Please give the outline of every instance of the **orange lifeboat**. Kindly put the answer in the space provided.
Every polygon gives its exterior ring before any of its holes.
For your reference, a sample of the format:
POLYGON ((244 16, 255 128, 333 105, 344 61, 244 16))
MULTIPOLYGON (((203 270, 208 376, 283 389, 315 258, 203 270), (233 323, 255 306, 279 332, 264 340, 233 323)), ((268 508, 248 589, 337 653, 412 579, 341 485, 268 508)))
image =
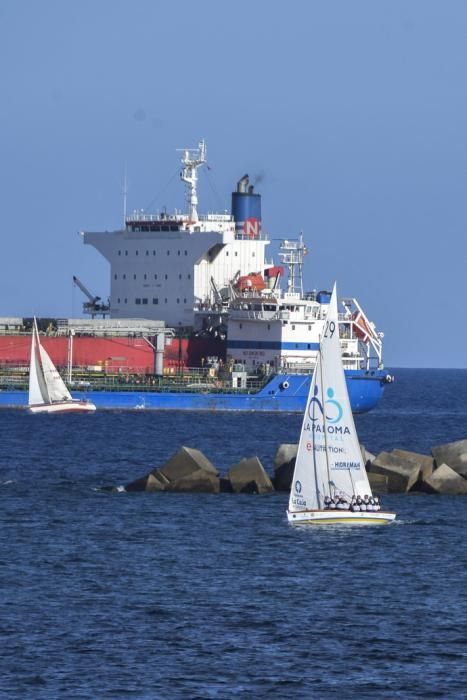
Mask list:
POLYGON ((253 291, 260 292, 266 288, 266 284, 262 275, 258 273, 252 273, 238 278, 237 287, 240 292, 253 291))
POLYGON ((365 343, 369 341, 371 335, 371 331, 360 310, 353 315, 354 322, 353 327, 355 335, 365 343))

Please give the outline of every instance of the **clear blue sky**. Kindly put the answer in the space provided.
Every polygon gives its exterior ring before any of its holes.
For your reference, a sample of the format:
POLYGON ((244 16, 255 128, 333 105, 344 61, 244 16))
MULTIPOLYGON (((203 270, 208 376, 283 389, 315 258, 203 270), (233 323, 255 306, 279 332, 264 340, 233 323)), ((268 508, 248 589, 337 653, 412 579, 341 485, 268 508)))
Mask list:
POLYGON ((0 316, 79 316, 83 297, 70 281, 76 273, 94 293, 108 296, 109 268, 95 250, 82 244, 77 231, 115 229, 122 221, 122 184, 125 165, 129 180, 128 208, 184 207, 184 192, 177 179, 179 147, 194 146, 200 138, 206 138, 211 169, 199 188, 201 211, 229 208, 231 191, 241 174, 262 175, 263 224, 273 238, 294 237, 302 230, 310 249, 305 274, 306 288, 330 288, 335 279, 341 294, 355 296, 385 335, 385 361, 388 366, 467 367, 467 3, 463 0, 347 0, 229 3, 212 0, 162 2, 154 0, 2 0, 0 4, 0 148, 1 237, 0 316))

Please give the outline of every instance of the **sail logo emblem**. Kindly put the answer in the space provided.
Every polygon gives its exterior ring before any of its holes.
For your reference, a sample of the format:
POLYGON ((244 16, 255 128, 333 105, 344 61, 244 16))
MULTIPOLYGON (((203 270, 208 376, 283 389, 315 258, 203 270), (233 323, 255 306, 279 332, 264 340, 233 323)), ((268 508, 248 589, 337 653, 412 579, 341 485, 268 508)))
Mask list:
POLYGON ((298 494, 300 494, 302 490, 302 485, 300 481, 298 480, 296 480, 295 485, 295 492, 298 494))
POLYGON ((312 422, 318 421, 325 416, 327 423, 332 424, 338 423, 341 419, 343 415, 343 409, 341 405, 334 397, 334 389, 330 387, 327 390, 327 398, 323 405, 318 397, 319 389, 317 383, 314 388, 314 395, 309 403, 308 410, 308 414, 312 422), (317 406, 321 415, 315 415, 314 410, 317 406))

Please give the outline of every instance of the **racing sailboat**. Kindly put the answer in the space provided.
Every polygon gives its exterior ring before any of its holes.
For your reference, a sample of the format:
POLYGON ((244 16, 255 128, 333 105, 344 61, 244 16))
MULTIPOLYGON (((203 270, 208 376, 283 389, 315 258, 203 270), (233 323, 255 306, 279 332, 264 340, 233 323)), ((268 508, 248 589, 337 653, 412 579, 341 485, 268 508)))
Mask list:
POLYGON ((393 521, 397 514, 379 510, 374 501, 362 456, 350 405, 341 356, 336 289, 334 285, 324 328, 320 340, 320 347, 307 401, 298 448, 287 513, 288 521, 294 525, 327 524, 384 524, 393 521))
POLYGON ((96 408, 92 401, 73 399, 69 391, 48 354, 41 344, 36 320, 34 316, 32 334, 30 366, 28 408, 30 413, 62 413, 66 412, 81 413, 95 412, 96 408))

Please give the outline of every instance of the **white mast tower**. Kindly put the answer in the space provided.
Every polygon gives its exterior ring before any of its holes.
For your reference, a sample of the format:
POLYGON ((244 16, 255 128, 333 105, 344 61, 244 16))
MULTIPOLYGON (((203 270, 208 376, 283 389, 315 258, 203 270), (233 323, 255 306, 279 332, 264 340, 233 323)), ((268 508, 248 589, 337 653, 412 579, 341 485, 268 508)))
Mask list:
POLYGON ((181 180, 187 184, 187 196, 189 218, 190 222, 198 222, 198 214, 197 207, 198 203, 197 192, 197 168, 206 163, 207 155, 207 148, 204 139, 198 143, 198 149, 184 149, 181 162, 184 167, 180 173, 181 180))

